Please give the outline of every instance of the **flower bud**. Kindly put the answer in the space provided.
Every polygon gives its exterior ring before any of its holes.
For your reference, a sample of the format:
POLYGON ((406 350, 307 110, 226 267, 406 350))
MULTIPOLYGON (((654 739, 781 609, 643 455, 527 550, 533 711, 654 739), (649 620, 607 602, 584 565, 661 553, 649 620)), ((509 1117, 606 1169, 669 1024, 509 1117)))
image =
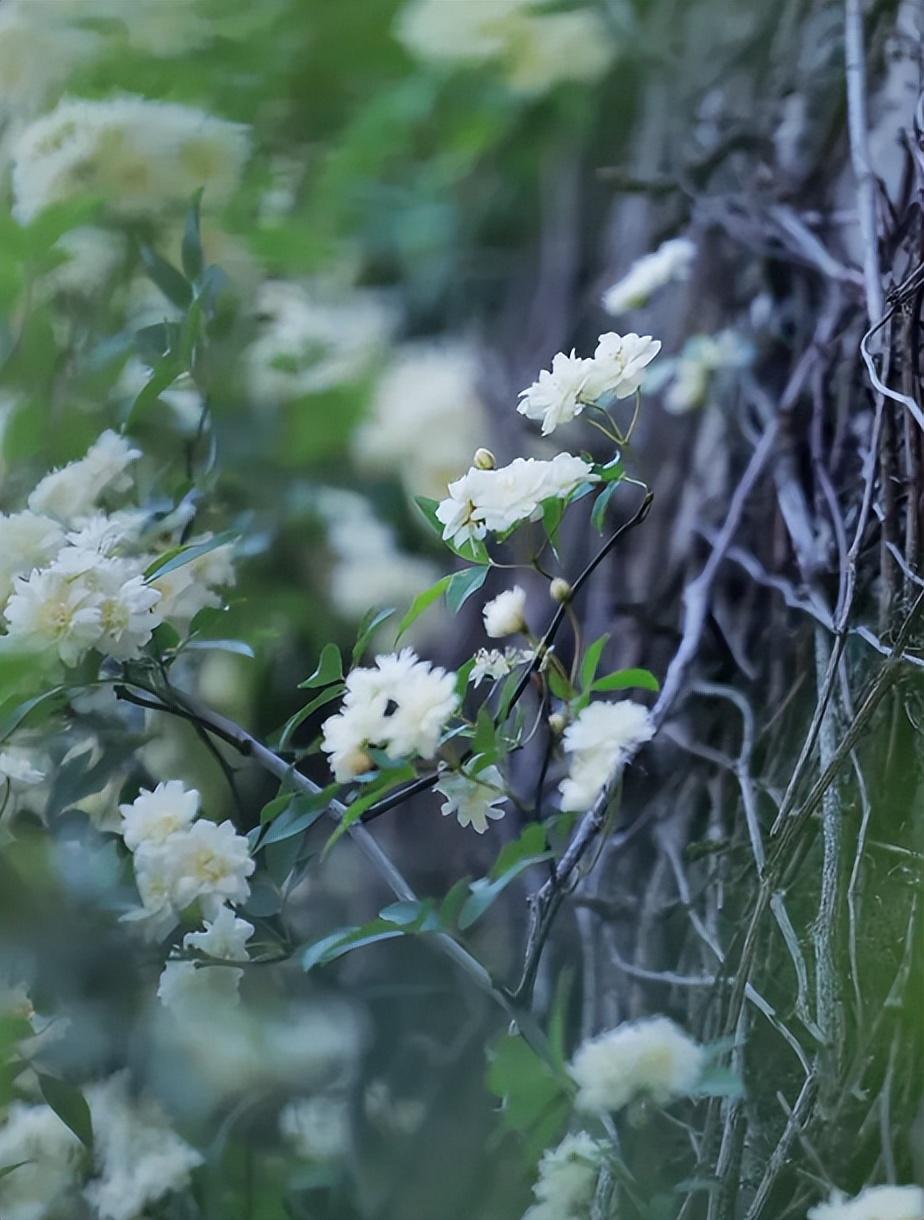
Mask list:
POLYGON ((565 580, 557 576, 550 582, 549 591, 552 600, 560 604, 565 602, 570 598, 572 591, 570 584, 565 580))
POLYGON ((564 731, 567 725, 567 718, 562 712, 555 712, 550 715, 548 719, 548 725, 551 732, 556 736, 560 736, 564 731))
POLYGON ((473 458, 473 463, 474 467, 480 470, 494 470, 496 467, 496 459, 493 453, 485 447, 479 447, 476 451, 473 458))

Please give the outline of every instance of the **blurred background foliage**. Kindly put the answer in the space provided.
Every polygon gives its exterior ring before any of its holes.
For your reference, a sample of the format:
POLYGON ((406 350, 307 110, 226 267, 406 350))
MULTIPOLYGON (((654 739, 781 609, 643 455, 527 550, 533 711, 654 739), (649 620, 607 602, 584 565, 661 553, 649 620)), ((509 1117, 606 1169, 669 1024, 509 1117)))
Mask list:
MULTIPOLYGON (((650 543, 609 567, 585 614, 588 639, 619 624, 608 649, 623 664, 659 664, 675 646, 678 594, 700 549, 701 512, 726 505, 740 451, 754 440, 760 403, 780 392, 822 309, 815 245, 772 209, 796 201, 816 218, 845 202, 840 4, 614 0, 550 5, 556 13, 593 13, 613 51, 603 72, 558 41, 526 66, 426 59, 398 37, 406 5, 374 0, 31 0, 92 36, 92 50, 56 73, 53 48, 33 62, 0 44, 0 157, 8 198, 0 222, 0 511, 16 511, 43 472, 81 455, 106 426, 125 426, 145 455, 138 480, 164 513, 179 503, 196 508, 196 528, 237 533, 237 582, 225 610, 205 612, 202 640, 236 641, 184 658, 184 679, 203 701, 271 741, 305 701, 297 689, 330 639, 349 651, 366 609, 404 606, 449 568, 412 499, 435 494, 488 443, 501 459, 551 453, 513 412, 516 395, 559 350, 587 351, 608 323, 599 296, 636 258, 695 223, 702 253, 694 284, 630 315, 634 328, 661 336, 674 360, 687 339, 734 326, 761 367, 764 394, 715 381, 708 415, 677 419, 653 396, 640 429, 638 468, 659 490, 650 543), (134 218, 91 191, 24 221, 13 216, 10 171, 20 130, 67 96, 106 99, 126 93, 192 105, 248 128, 251 149, 238 186, 220 208, 203 201, 202 240, 211 280, 190 353, 182 239, 192 199, 134 218)), ((147 1207, 146 1220, 512 1219, 523 1213, 538 1152, 562 1129, 546 1080, 503 1042, 499 1015, 415 937, 400 938, 306 975, 296 963, 248 969, 241 1013, 181 1040, 150 1003, 161 958, 117 923, 130 889, 110 832, 115 807, 145 784, 178 777, 200 789, 208 815, 251 830, 276 789, 253 769, 214 754, 181 722, 89 697, 48 737, 39 707, 26 729, 51 755, 53 781, 24 800, 0 857, 0 967, 12 986, 0 1034, 17 1065, 25 1040, 15 987, 26 982, 43 1063, 63 1080, 105 1077, 126 1065, 208 1160, 196 1188, 147 1207), (290 1099, 321 1099, 313 1140, 282 1138, 277 1118, 290 1099)), ((540 986, 540 1004, 575 1036, 595 987, 592 962, 609 964, 624 941, 586 921, 597 907, 639 931, 639 971, 660 955, 698 974, 701 958, 685 949, 690 893, 662 897, 679 854, 710 883, 727 850, 732 874, 749 858, 736 799, 684 755, 627 783, 627 806, 643 807, 645 784, 668 773, 669 851, 648 841, 572 919, 540 986)), ((321 836, 285 839, 267 849, 268 888, 297 869, 285 912, 298 945, 374 916, 390 896, 346 841, 320 866, 321 836)), ((906 763, 891 770, 880 816, 904 852, 868 882, 882 917, 861 947, 876 1005, 919 948, 905 943, 921 779, 906 725, 895 723, 906 763), (888 929, 888 890, 902 893, 901 911, 888 929)), ((380 828, 421 893, 440 897, 458 877, 484 874, 517 827, 510 816, 487 844, 439 817, 426 796, 380 828)), ((785 643, 761 696, 787 709, 792 671, 812 669, 802 635, 735 571, 716 598, 712 672, 723 675, 775 630, 785 643), (722 633, 746 604, 749 626, 722 633)), ((629 1137, 651 1161, 647 1220, 676 1215, 672 1172, 681 1163, 674 1126, 643 1115, 629 1137)), ((437 604, 414 625, 409 640, 443 665, 458 665, 481 639, 473 603, 456 620, 437 604)), ((523 936, 523 891, 513 886, 494 915, 471 929, 470 943, 496 971, 515 974, 523 936)), ((71 1195, 30 1211, 13 1174, 0 1181, 3 1220, 95 1214, 71 1195)), ((784 785, 798 742, 774 716, 761 741, 769 798, 784 785)), ((0 714, 10 715, 42 680, 21 657, 0 656, 0 714)), ((759 502, 748 528, 789 576, 795 567, 775 507, 759 502)), ((637 1016, 651 997, 621 975, 597 1003, 597 1021, 637 1016)), ((844 1186, 861 1186, 872 1152, 851 1163, 850 1115, 833 1141, 844 1186)), ((842 403, 858 390, 854 366, 842 352, 824 388, 842 403)), ((327 782, 314 743, 321 713, 297 729, 305 771, 327 782)), ((266 951, 279 949, 272 895, 254 891, 266 951)), ((833 244, 856 289, 857 237, 838 223, 833 244)), ((582 518, 565 535, 576 569, 597 542, 582 518)), ((703 732, 729 751, 729 709, 714 705, 703 732)), ((830 428, 849 475, 859 466, 850 424, 830 428)), ((780 1124, 774 1085, 760 1101, 770 1131, 780 1124)), ((787 977, 769 990, 788 1017, 794 1002, 787 977)), ((874 46, 883 59, 915 56, 883 35, 874 46)), ((885 1073, 893 1043, 874 1043, 869 1060, 885 1073)), ((815 893, 797 900, 799 929, 811 925, 815 893)), ((792 430, 804 441, 812 410, 801 401, 792 430)), ((906 1168, 915 1158, 906 1128, 895 1156, 906 1168)), ((447 9, 486 7, 492 0, 442 0, 447 9)), ((15 1065, 4 1082, 7 1101, 23 1082, 15 1065)), ((875 5, 879 31, 901 5, 875 5)), ((390 647, 395 631, 386 623, 373 642, 390 647)), ((865 608, 876 600, 874 578, 861 589, 865 608)), ((791 1094, 799 1078, 788 1067, 779 1076, 791 1094)))

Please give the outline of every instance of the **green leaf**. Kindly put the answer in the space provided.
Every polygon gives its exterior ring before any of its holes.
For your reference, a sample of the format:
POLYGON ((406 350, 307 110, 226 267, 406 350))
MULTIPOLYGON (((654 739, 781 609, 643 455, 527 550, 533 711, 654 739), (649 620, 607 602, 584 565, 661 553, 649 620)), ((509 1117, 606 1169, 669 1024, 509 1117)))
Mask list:
POLYGON ((565 512, 565 504, 561 499, 551 498, 542 503, 542 515, 544 531, 554 551, 556 547, 559 528, 565 512))
POLYGON ((392 922, 380 918, 362 925, 345 928, 331 934, 307 948, 302 954, 301 965, 306 972, 319 965, 327 964, 352 951, 378 942, 405 936, 405 931, 392 922))
POLYGON ((140 250, 141 258, 149 277, 157 286, 168 300, 182 309, 187 309, 193 298, 192 288, 181 272, 174 267, 155 250, 147 245, 141 245, 140 250))
POLYGON ((629 668, 613 672, 593 681, 590 689, 596 692, 615 691, 633 688, 656 692, 660 691, 660 684, 653 674, 645 668, 629 668))
POLYGON ((202 194, 201 189, 194 194, 186 216, 181 246, 181 259, 184 273, 190 281, 197 281, 203 269, 203 255, 200 226, 200 209, 202 194))
POLYGON ((743 1083, 737 1074, 729 1068, 718 1065, 712 1065, 707 1068, 692 1091, 694 1096, 739 1098, 744 1095, 743 1083))
POLYGON ((468 598, 484 585, 489 569, 485 566, 469 568, 453 573, 446 589, 446 598, 447 606, 453 614, 457 613, 468 598))
POLYGON ((516 839, 503 846, 490 870, 489 876, 494 880, 504 877, 510 870, 524 859, 534 860, 541 858, 548 850, 546 828, 540 823, 529 823, 516 839))
POLYGON ((610 483, 618 481, 622 479, 624 474, 622 458, 618 454, 613 460, 604 465, 598 465, 594 467, 594 471, 603 483, 610 483))
POLYGON ((3 1179, 17 1169, 25 1165, 33 1163, 31 1160, 23 1160, 6 1166, 0 1167, 0 1179, 3 1179))
POLYGON ((591 514, 591 523, 598 533, 603 533, 606 512, 616 490, 619 486, 619 482, 609 482, 596 499, 591 514))
POLYGON ((81 1092, 71 1084, 54 1077, 39 1073, 38 1078, 42 1095, 47 1104, 87 1148, 92 1150, 93 1144, 92 1122, 89 1107, 81 1092))
POLYGON ((324 857, 348 829, 361 818, 364 812, 398 785, 416 778, 416 771, 410 763, 382 773, 371 785, 368 790, 349 804, 337 827, 326 843, 323 852, 324 857))
POLYGON ((594 680, 604 648, 609 638, 609 634, 604 634, 593 642, 586 650, 581 666, 580 678, 581 688, 585 690, 589 688, 594 680))
POLYGON ((321 707, 341 697, 346 688, 341 682, 323 691, 287 720, 278 739, 278 748, 283 750, 287 748, 295 732, 302 723, 321 707))
POLYGON ((505 1126, 524 1135, 527 1141, 528 1153, 534 1160, 545 1147, 557 1140, 566 1125, 571 1107, 569 1092, 562 1081, 558 1078, 520 1035, 505 1035, 499 1039, 492 1051, 486 1081, 489 1090, 503 1101, 502 1119, 505 1126))
POLYGON ((396 638, 396 643, 412 623, 447 590, 452 579, 452 574, 443 577, 428 588, 415 597, 406 613, 400 621, 396 638))
POLYGON ((324 644, 316 670, 306 679, 298 685, 300 689, 309 689, 329 685, 343 678, 342 658, 339 648, 332 643, 324 644))
POLYGON ((414 499, 418 508, 430 527, 437 536, 442 539, 444 526, 438 519, 436 515, 436 510, 439 505, 438 501, 427 497, 419 496, 415 496, 414 499))
POLYGON ((442 927, 441 919, 432 900, 426 899, 394 902, 379 911, 379 919, 398 925, 407 932, 422 933, 439 931, 442 927))
POLYGON ((49 706, 59 701, 63 702, 68 690, 63 686, 56 686, 51 689, 18 704, 4 714, 3 718, 0 722, 0 742, 4 741, 18 728, 22 725, 32 712, 41 707, 50 712, 54 709, 49 706))
POLYGON ((242 656, 253 659, 255 654, 251 646, 243 641, 232 639, 198 639, 187 641, 184 647, 184 651, 192 650, 203 651, 217 650, 242 656))
POLYGON ((146 569, 144 575, 147 581, 166 575, 222 546, 235 542, 239 536, 235 531, 224 531, 201 543, 189 544, 171 549, 155 559, 146 569))
POLYGON ((360 661, 376 628, 394 614, 394 608, 385 608, 377 611, 373 609, 368 612, 360 624, 355 645, 352 651, 351 664, 355 667, 360 661))
POLYGON ((458 920, 458 925, 461 930, 465 931, 481 918, 512 880, 529 868, 553 858, 553 852, 545 851, 537 855, 521 857, 502 874, 494 879, 482 878, 471 883, 469 897, 462 908, 458 920))
MULTIPOLYGON (((258 851, 273 843, 281 842, 306 831, 318 821, 326 812, 338 789, 338 785, 332 784, 314 794, 300 794, 290 797, 285 808, 274 812, 271 818, 269 827, 261 839, 258 851)), ((261 812, 261 823, 265 817, 261 812)))
POLYGON ((172 358, 166 358, 155 362, 152 375, 132 401, 124 413, 123 423, 129 424, 137 413, 154 403, 162 392, 170 387, 184 370, 180 362, 172 358))

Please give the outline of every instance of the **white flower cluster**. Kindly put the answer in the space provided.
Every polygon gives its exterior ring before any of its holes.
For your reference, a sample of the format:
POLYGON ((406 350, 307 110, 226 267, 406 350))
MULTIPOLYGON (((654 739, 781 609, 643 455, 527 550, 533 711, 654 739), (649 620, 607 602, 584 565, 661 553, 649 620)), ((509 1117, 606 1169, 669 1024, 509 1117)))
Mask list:
POLYGON ((639 390, 645 375, 645 370, 661 349, 661 341, 631 333, 624 336, 611 332, 601 335, 593 358, 578 357, 573 349, 569 356, 560 352, 554 357, 551 370, 541 370, 538 380, 521 392, 517 410, 528 418, 542 421, 542 435, 549 435, 559 426, 572 420, 587 407, 611 395, 618 400, 631 396, 639 390))
POLYGON ((639 746, 654 736, 654 726, 648 709, 634 701, 624 700, 614 703, 601 701, 589 704, 565 730, 563 742, 565 751, 572 755, 569 776, 560 784, 562 810, 585 811, 592 806, 612 771, 639 746))
POLYGON ((149 1206, 188 1186, 191 1172, 203 1163, 203 1156, 173 1131, 159 1105, 151 1099, 132 1095, 128 1073, 123 1071, 88 1088, 86 1094, 93 1126, 96 1176, 86 1186, 85 1195, 100 1220, 136 1220, 147 1213, 149 1206))
POLYGON ((111 1078, 91 1084, 85 1091, 94 1130, 93 1164, 86 1166, 83 1145, 49 1106, 16 1101, 10 1105, 0 1129, 0 1162, 16 1169, 0 1177, 0 1209, 5 1220, 39 1220, 43 1217, 72 1214, 80 1190, 99 1220, 136 1220, 147 1213, 147 1208, 189 1184, 191 1171, 203 1163, 203 1157, 171 1129, 161 1108, 151 1100, 130 1094, 128 1075, 122 1071, 111 1078))
POLYGON ((579 1110, 593 1114, 603 1114, 621 1109, 636 1098, 647 1097, 660 1106, 691 1092, 701 1077, 705 1057, 703 1049, 672 1021, 664 1017, 654 1017, 624 1024, 583 1043, 575 1054, 570 1065, 570 1073, 578 1088, 576 1105, 579 1110))
POLYGON ((525 1213, 523 1220, 570 1220, 585 1215, 592 1200, 602 1159, 602 1147, 586 1131, 565 1136, 558 1146, 544 1152, 538 1165, 538 1178, 533 1188, 536 1201, 525 1213))
POLYGON ((352 442, 353 455, 360 466, 371 471, 394 471, 402 480, 408 495, 440 496, 455 471, 476 446, 487 414, 478 387, 479 365, 477 353, 470 343, 428 340, 405 343, 398 348, 377 382, 368 417, 354 432, 352 442))
POLYGON ((589 7, 560 12, 541 10, 536 0, 493 0, 489 3, 450 3, 445 0, 416 0, 401 13, 397 28, 398 36, 413 54, 425 60, 463 65, 490 62, 499 64, 512 91, 528 96, 540 95, 562 82, 594 82, 604 75, 614 58, 615 47, 605 22, 589 7))
POLYGON ((917 1186, 880 1185, 866 1188, 853 1198, 849 1198, 840 1192, 835 1192, 828 1201, 814 1206, 808 1212, 809 1220, 924 1220, 924 1188, 917 1186))
POLYGON ((7 1108, 5 1120, 0 1127, 0 1165, 18 1165, 14 1171, 0 1178, 0 1213, 8 1220, 40 1220, 72 1200, 83 1151, 79 1140, 48 1106, 15 1101, 7 1108))
POLYGON ((359 380, 388 339, 393 319, 379 295, 355 290, 346 295, 332 296, 319 289, 281 280, 269 280, 258 289, 255 310, 261 329, 244 356, 250 393, 256 402, 270 404, 285 403, 327 390, 342 383, 359 380))
POLYGON ((195 191, 204 187, 204 199, 209 206, 223 203, 236 185, 249 150, 247 129, 189 106, 128 95, 105 100, 64 99, 51 111, 26 127, 13 144, 14 216, 26 223, 51 204, 87 193, 100 196, 118 213, 131 216, 158 212, 167 205, 186 204, 195 191))
POLYGON ((598 478, 591 465, 582 459, 567 453, 561 453, 551 460, 517 458, 508 466, 496 469, 471 468, 464 476, 448 485, 449 496, 440 503, 436 511, 437 518, 444 526, 443 539, 458 546, 472 539, 483 539, 487 533, 503 533, 525 520, 539 520, 544 501, 551 499, 567 499, 581 484, 596 482, 598 478))
POLYGON ((229 820, 219 824, 199 817, 199 793, 185 788, 181 782, 172 780, 158 784, 153 791, 143 790, 133 803, 120 805, 122 837, 133 855, 134 873, 143 907, 129 918, 145 920, 155 935, 165 935, 176 923, 182 911, 196 902, 207 923, 205 933, 193 933, 185 947, 202 949, 210 955, 227 960, 246 960, 245 943, 253 928, 225 912, 227 904, 244 903, 250 894, 248 879, 255 869, 247 839, 237 833, 229 820))
MULTIPOLYGON (((205 1016, 217 1008, 224 1012, 238 1003, 240 982, 244 972, 235 966, 201 967, 191 960, 174 960, 166 963, 158 984, 158 995, 162 1003, 183 1021, 205 1016)), ((184 950, 201 952, 217 962, 248 962, 247 943, 254 931, 253 925, 237 917, 230 907, 222 906, 214 920, 204 920, 204 931, 186 933, 182 942, 184 950)))
POLYGON ((655 292, 670 283, 687 280, 697 252, 696 244, 687 238, 674 238, 663 242, 657 250, 637 260, 624 277, 605 292, 602 301, 605 311, 615 316, 643 306, 655 292))
POLYGON ((369 748, 382 748, 390 759, 418 756, 427 760, 435 755, 445 725, 458 706, 459 700, 455 692, 455 675, 419 659, 412 649, 406 648, 399 653, 378 656, 374 667, 353 669, 346 679, 346 690, 341 711, 324 722, 321 748, 327 754, 336 779, 343 783, 372 768, 373 764, 368 752, 369 748))
POLYGON ((372 607, 392 606, 434 584, 439 574, 433 562, 400 549, 394 532, 374 511, 370 502, 356 493, 336 488, 324 488, 318 494, 314 505, 327 524, 327 540, 333 559, 325 584, 334 608, 346 618, 358 621, 372 607))
POLYGON ((154 628, 167 617, 179 624, 187 623, 202 607, 222 604, 216 588, 234 580, 229 547, 219 547, 159 578, 146 582, 144 574, 154 556, 141 548, 142 513, 133 510, 101 511, 100 501, 131 488, 130 466, 141 456, 124 438, 108 430, 92 445, 84 457, 46 475, 29 495, 27 511, 0 516, 0 621, 5 627, 4 646, 47 655, 73 667, 92 649, 121 661, 135 658, 150 639, 154 628))
POLYGON ((469 826, 481 836, 487 831, 489 820, 498 820, 504 817, 506 811, 500 808, 507 800, 503 777, 496 766, 490 765, 476 774, 444 771, 434 789, 447 799, 440 808, 444 816, 455 816, 463 829, 469 826))

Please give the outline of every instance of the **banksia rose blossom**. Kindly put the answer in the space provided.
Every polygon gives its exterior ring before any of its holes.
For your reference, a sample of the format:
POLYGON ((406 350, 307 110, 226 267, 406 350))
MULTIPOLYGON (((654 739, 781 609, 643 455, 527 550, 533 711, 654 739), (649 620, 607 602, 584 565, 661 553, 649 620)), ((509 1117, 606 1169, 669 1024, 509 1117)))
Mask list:
POLYGON ((571 1061, 570 1074, 579 1088, 575 1105, 583 1112, 600 1114, 619 1110, 637 1097, 645 1096, 662 1105, 691 1091, 701 1076, 704 1059, 703 1049, 672 1021, 663 1016, 622 1024, 582 1044, 571 1061))

